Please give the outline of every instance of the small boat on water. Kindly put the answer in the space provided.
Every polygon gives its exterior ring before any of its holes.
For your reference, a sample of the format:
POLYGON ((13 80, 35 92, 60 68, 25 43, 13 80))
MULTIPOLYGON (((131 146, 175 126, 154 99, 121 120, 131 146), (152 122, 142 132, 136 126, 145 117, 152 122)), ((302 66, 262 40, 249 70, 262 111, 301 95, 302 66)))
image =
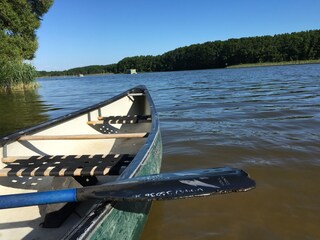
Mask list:
MULTIPOLYGON (((151 174, 159 173, 162 159, 162 147, 158 117, 154 104, 147 89, 143 86, 139 86, 101 103, 33 127, 15 133, 0 139, 0 195, 16 193, 27 193, 55 189, 99 185, 118 180, 151 174)), ((101 200, 91 200, 86 202, 33 206, 0 210, 0 239, 7 239, 87 239, 129 239, 138 237, 145 223, 151 205, 150 201, 143 202, 117 203, 101 200)))
POLYGON ((159 174, 162 156, 162 145, 159 124, 159 118, 149 92, 145 86, 138 86, 108 100, 33 127, 16 132, 0 139, 0 238, 8 240, 19 239, 133 239, 139 238, 147 218, 153 200, 167 200, 241 191, 246 191, 254 188, 255 184, 244 171, 228 167, 159 174))
POLYGON ((128 69, 127 72, 129 74, 137 74, 137 70, 135 69, 128 69))

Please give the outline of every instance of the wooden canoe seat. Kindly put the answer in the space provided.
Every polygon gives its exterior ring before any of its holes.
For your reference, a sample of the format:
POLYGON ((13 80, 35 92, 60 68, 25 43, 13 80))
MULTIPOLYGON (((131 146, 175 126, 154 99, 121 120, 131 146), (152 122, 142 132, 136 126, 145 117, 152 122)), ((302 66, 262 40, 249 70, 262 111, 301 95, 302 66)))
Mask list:
POLYGON ((21 141, 25 141, 46 140, 85 140, 104 139, 108 139, 129 138, 143 138, 145 137, 149 134, 145 132, 143 133, 129 133, 101 134, 95 134, 75 135, 26 135, 22 136, 17 140, 21 141))
POLYGON ((100 121, 88 121, 88 124, 106 124, 104 123, 113 124, 129 124, 146 123, 150 123, 151 121, 151 115, 135 115, 131 116, 130 115, 126 116, 116 116, 102 117, 98 117, 98 120, 100 121))
POLYGON ((25 159, 16 159, 15 161, 11 162, 4 168, 0 170, 0 177, 13 176, 82 176, 101 176, 110 174, 115 175, 119 171, 121 167, 127 167, 134 157, 133 155, 123 154, 110 155, 82 155, 78 156, 74 155, 62 156, 35 156, 25 159))

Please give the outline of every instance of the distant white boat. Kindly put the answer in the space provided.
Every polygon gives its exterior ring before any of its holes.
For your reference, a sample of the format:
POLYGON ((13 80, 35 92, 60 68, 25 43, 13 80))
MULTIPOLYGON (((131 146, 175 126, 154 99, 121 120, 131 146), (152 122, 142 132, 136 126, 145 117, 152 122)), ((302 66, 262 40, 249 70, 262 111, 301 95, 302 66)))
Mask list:
POLYGON ((137 74, 137 73, 136 69, 129 69, 128 72, 130 74, 137 74))
POLYGON ((84 77, 84 75, 83 74, 79 74, 79 77, 84 77))

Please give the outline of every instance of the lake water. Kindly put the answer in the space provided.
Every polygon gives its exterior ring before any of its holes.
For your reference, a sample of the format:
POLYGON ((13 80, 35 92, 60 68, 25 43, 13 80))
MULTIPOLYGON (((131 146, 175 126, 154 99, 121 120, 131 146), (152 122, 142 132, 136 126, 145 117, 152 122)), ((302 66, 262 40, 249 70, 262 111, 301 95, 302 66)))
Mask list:
POLYGON ((309 65, 268 67, 156 73, 149 73, 133 75, 109 75, 78 78, 51 78, 38 80, 42 87, 32 92, 0 95, 0 136, 19 128, 54 118, 101 101, 136 85, 143 84, 148 87, 156 105, 160 116, 164 150, 162 172, 196 168, 217 167, 228 165, 244 169, 256 180, 257 186, 255 190, 245 193, 220 195, 204 198, 154 203, 142 239, 266 239, 320 239, 320 189, 319 185, 320 169, 320 64, 309 65))

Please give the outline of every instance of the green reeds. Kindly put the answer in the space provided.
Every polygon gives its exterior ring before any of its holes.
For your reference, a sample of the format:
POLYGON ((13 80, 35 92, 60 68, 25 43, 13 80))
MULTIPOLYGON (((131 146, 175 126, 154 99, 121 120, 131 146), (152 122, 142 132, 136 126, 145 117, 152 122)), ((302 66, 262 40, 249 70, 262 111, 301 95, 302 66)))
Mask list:
POLYGON ((32 65, 18 61, 8 61, 10 62, 2 63, 0 65, 0 91, 22 90, 27 89, 33 89, 37 87, 38 87, 38 85, 35 81, 35 77, 37 76, 37 73, 35 69, 32 65))
POLYGON ((233 65, 226 67, 229 68, 240 68, 255 67, 272 66, 277 66, 290 65, 307 64, 318 64, 320 63, 320 59, 316 59, 314 60, 301 60, 291 61, 273 62, 267 62, 253 63, 245 64, 233 65))

